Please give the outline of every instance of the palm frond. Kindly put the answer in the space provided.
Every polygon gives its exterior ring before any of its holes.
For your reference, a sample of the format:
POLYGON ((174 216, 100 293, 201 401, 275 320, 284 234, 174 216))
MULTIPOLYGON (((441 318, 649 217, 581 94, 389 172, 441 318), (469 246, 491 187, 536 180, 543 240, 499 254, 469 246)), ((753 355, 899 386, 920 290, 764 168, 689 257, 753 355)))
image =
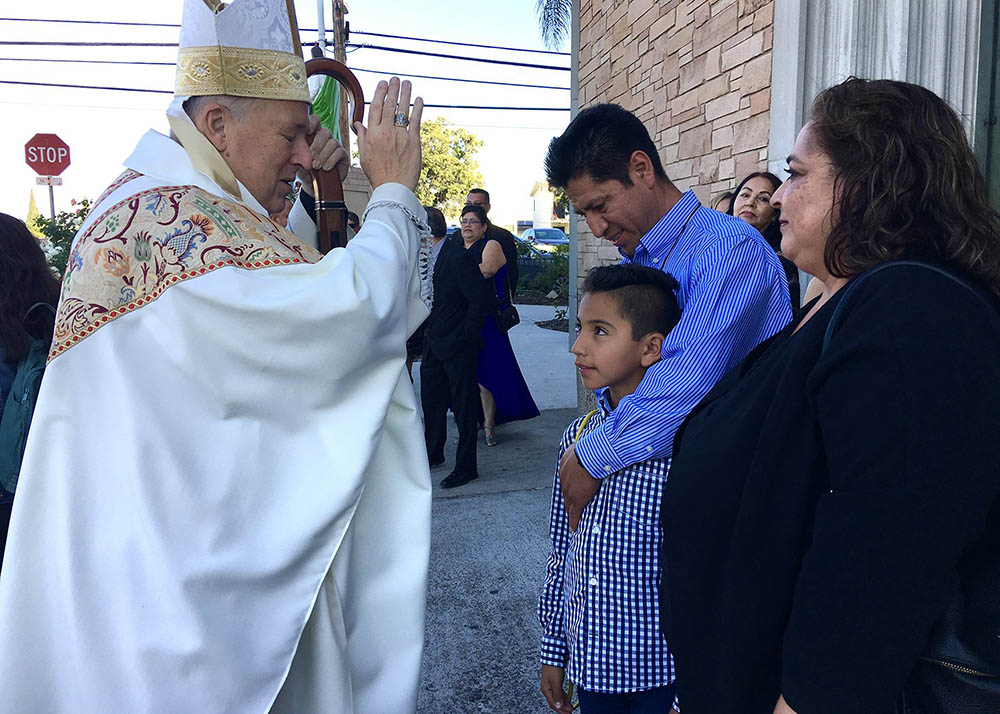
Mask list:
POLYGON ((542 38, 546 47, 552 50, 560 49, 571 30, 572 14, 572 0, 537 0, 537 14, 539 21, 542 38))

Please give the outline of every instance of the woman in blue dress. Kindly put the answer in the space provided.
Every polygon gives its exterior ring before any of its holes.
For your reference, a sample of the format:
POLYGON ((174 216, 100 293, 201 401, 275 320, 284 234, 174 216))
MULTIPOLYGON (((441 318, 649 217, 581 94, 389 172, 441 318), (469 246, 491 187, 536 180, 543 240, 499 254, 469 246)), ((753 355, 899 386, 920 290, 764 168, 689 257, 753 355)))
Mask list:
MULTIPOLYGON (((532 418, 540 414, 520 370, 507 333, 499 328, 494 310, 486 315, 481 335, 482 341, 479 352, 477 375, 483 408, 485 441, 487 446, 496 446, 496 425, 507 422, 532 418)), ((463 207, 461 222, 462 239, 466 250, 475 251, 484 278, 492 279, 498 310, 510 304, 510 290, 507 283, 508 268, 502 248, 496 240, 485 238, 487 226, 485 210, 476 204, 463 207)))

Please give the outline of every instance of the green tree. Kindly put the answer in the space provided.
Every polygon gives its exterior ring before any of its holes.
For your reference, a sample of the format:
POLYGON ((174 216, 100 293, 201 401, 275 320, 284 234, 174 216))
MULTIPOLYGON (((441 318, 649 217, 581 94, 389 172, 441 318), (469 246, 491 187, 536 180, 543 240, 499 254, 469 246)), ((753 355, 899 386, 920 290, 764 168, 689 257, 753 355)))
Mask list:
POLYGON ((543 42, 551 50, 557 50, 561 48, 571 29, 572 13, 572 0, 537 0, 536 7, 543 42))
POLYGON ((34 221, 47 239, 42 245, 49 263, 61 278, 64 273, 69 255, 69 251, 74 237, 82 225, 91 208, 90 201, 85 198, 79 201, 71 200, 71 206, 75 207, 69 211, 61 211, 57 212, 54 220, 40 216, 34 221))
POLYGON ((29 194, 29 205, 25 223, 28 229, 36 238, 40 240, 45 237, 38 225, 37 220, 41 215, 37 206, 32 190, 29 194))
POLYGON ((564 189, 549 186, 553 193, 554 199, 554 206, 553 211, 556 218, 565 219, 569 211, 570 203, 568 196, 564 189))
POLYGON ((473 134, 439 117, 422 122, 421 130, 421 143, 423 164, 416 194, 421 203, 439 207, 449 220, 455 220, 464 203, 468 190, 484 183, 475 155, 484 143, 473 134))

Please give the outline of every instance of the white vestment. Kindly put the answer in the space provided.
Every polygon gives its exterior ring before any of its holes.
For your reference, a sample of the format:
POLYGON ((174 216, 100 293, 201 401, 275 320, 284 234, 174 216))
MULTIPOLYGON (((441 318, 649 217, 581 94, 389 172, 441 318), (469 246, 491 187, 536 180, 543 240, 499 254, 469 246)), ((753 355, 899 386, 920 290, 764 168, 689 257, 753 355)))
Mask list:
MULTIPOLYGON (((0 711, 24 714, 71 712, 75 714, 392 713, 414 711, 422 651, 431 490, 420 417, 405 369, 405 340, 428 314, 418 297, 418 232, 408 213, 424 215, 413 193, 396 183, 377 187, 359 237, 319 260, 251 269, 228 265, 174 283, 136 308, 112 313, 53 356, 44 377, 19 481, 0 585, 0 711)), ((194 166, 183 147, 159 133, 149 131, 125 165, 141 173, 96 204, 81 236, 113 207, 146 200, 141 193, 166 186, 194 186, 220 198, 226 192, 194 166)), ((141 240, 118 260, 150 260, 141 240)))

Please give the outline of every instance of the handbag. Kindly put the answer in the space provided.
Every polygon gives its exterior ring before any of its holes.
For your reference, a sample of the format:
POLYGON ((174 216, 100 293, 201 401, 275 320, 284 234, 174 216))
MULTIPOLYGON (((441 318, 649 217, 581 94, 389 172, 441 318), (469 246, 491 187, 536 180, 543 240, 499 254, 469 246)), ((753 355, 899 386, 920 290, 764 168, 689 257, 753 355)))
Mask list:
POLYGON ((495 318, 499 328, 502 332, 508 332, 511 328, 520 323, 519 314, 513 304, 511 290, 509 280, 509 273, 505 273, 504 277, 505 293, 506 301, 500 303, 496 310, 495 318))
MULTIPOLYGON (((990 610, 976 605, 992 602, 1000 590, 1000 562, 991 571, 978 574, 972 583, 964 583, 934 627, 917 664, 912 671, 897 701, 895 714, 981 714, 1000 711, 1000 623, 996 620, 996 609, 990 610)), ((863 280, 880 271, 895 266, 921 267, 935 272, 963 286, 994 311, 998 308, 980 290, 948 271, 928 263, 904 260, 880 264, 870 269, 849 283, 827 326, 822 345, 823 352, 827 348, 841 313, 852 292, 863 280)))

